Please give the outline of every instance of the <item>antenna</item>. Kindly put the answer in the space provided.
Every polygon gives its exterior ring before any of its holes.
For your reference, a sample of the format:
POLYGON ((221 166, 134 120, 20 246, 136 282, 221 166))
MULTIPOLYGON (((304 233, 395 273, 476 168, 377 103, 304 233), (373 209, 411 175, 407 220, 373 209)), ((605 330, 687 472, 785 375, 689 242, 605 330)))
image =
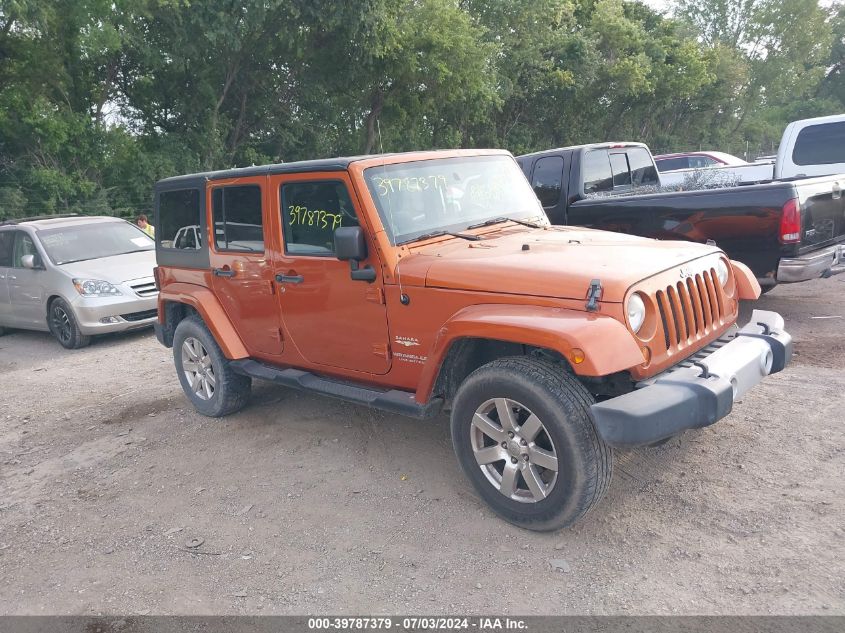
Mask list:
MULTIPOLYGON (((404 293, 402 285, 400 268, 401 264, 401 257, 397 263, 396 269, 397 283, 400 293, 400 303, 407 306, 410 302, 410 297, 404 293)), ((391 225, 391 234, 395 229, 395 225, 392 208, 392 197, 388 194, 388 215, 391 225)), ((384 150, 383 139, 380 127, 380 119, 376 118, 376 123, 379 140, 380 152, 383 156, 385 154, 384 150)), ((382 164, 384 177, 387 177, 386 163, 386 159, 384 159, 382 164)))

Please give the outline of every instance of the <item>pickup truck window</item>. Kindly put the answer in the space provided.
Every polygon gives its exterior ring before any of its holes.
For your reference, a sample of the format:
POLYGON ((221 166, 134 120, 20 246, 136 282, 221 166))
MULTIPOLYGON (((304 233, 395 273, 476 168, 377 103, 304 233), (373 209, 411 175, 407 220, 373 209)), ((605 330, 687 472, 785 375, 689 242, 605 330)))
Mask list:
POLYGON ((200 225, 199 191, 195 189, 187 189, 161 192, 159 200, 159 222, 161 226, 156 227, 163 248, 192 249, 198 248, 195 239, 190 241, 183 238, 189 228, 195 229, 200 225))
POLYGON ((584 190, 586 194, 612 191, 613 187, 613 175, 610 164, 608 153, 606 150, 593 150, 585 153, 582 165, 584 185, 584 190))
POLYGON ((544 217, 543 211, 527 180, 512 157, 501 155, 426 160, 372 167, 365 170, 364 176, 384 227, 393 244, 407 241, 436 231, 461 231, 471 225, 499 217, 528 218, 544 217))
POLYGON ((340 181, 308 181, 310 182, 289 183, 281 185, 282 211, 286 253, 319 256, 330 256, 334 254, 334 230, 341 227, 358 226, 359 222, 345 184, 340 181))
POLYGON ((631 181, 634 186, 652 185, 656 186, 660 184, 658 174, 649 151, 642 147, 630 147, 627 151, 628 160, 631 171, 631 181))
POLYGON ((623 152, 617 153, 615 152, 610 154, 610 160, 613 177, 613 188, 631 186, 631 173, 626 154, 623 152))
POLYGON ((216 187, 212 194, 215 245, 218 250, 256 252, 264 252, 264 243, 262 215, 261 188, 256 185, 216 187))
POLYGON ((689 168, 689 157, 680 157, 678 158, 673 158, 656 160, 656 164, 659 170, 663 172, 685 169, 689 168))
POLYGON ((797 165, 832 164, 845 162, 845 122, 833 122, 823 124, 807 126, 799 132, 792 152, 792 162, 797 165))
POLYGON ((562 157, 558 156, 549 156, 540 159, 535 163, 532 181, 533 190, 544 207, 551 207, 557 204, 560 198, 562 186, 562 175, 564 162, 562 157))

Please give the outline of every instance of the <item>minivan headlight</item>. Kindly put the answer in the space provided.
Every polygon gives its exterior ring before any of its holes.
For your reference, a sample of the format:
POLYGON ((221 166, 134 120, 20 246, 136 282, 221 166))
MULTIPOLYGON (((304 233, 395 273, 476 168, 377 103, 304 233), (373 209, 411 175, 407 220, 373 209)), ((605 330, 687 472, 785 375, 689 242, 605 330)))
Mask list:
POLYGON ((74 288, 84 297, 118 296, 122 294, 116 287, 109 282, 101 280, 87 279, 73 279, 74 288))
POLYGON ((626 308, 626 313, 629 324, 634 333, 637 333, 641 328, 645 320, 646 311, 644 302, 640 294, 641 293, 633 293, 628 300, 626 308))
POLYGON ((728 266, 724 260, 720 259, 716 265, 716 274, 719 281, 723 287, 728 283, 729 275, 728 266))

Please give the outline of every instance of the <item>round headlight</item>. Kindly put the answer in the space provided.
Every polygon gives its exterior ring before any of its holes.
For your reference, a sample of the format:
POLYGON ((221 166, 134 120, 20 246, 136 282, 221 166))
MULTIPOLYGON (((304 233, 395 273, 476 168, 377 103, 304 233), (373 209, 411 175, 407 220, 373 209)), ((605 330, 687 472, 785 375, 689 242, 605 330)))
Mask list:
POLYGON ((634 293, 629 299, 626 308, 626 312, 629 324, 634 333, 637 333, 641 328, 644 322, 646 312, 643 300, 639 293, 634 293))
POLYGON ((720 259, 716 266, 716 274, 721 285, 724 286, 728 283, 729 274, 728 267, 725 261, 720 259))

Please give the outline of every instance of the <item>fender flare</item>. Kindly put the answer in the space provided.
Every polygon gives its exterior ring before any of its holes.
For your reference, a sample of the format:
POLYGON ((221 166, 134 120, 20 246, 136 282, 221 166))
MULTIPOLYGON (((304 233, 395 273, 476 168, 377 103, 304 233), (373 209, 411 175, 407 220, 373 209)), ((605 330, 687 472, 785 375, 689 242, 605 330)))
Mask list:
POLYGON ((757 300, 761 295, 761 288, 757 279, 748 266, 736 260, 729 260, 733 269, 737 290, 737 298, 743 300, 757 300))
POLYGON ((417 402, 425 402, 429 399, 441 367, 453 343, 463 338, 478 338, 515 343, 557 351, 567 359, 576 374, 584 376, 604 376, 631 368, 645 362, 640 348, 626 326, 610 316, 560 308, 505 304, 481 304, 464 308, 451 317, 439 330, 435 342, 421 373, 416 396, 417 402), (584 351, 584 360, 580 363, 571 362, 573 347, 584 351))
POLYGON ((237 359, 248 358, 249 354, 244 344, 221 305, 215 296, 209 289, 199 285, 181 282, 175 282, 167 285, 158 295, 158 301, 159 319, 164 318, 164 302, 168 301, 188 305, 195 309, 200 315, 221 349, 225 357, 231 360, 237 359))

